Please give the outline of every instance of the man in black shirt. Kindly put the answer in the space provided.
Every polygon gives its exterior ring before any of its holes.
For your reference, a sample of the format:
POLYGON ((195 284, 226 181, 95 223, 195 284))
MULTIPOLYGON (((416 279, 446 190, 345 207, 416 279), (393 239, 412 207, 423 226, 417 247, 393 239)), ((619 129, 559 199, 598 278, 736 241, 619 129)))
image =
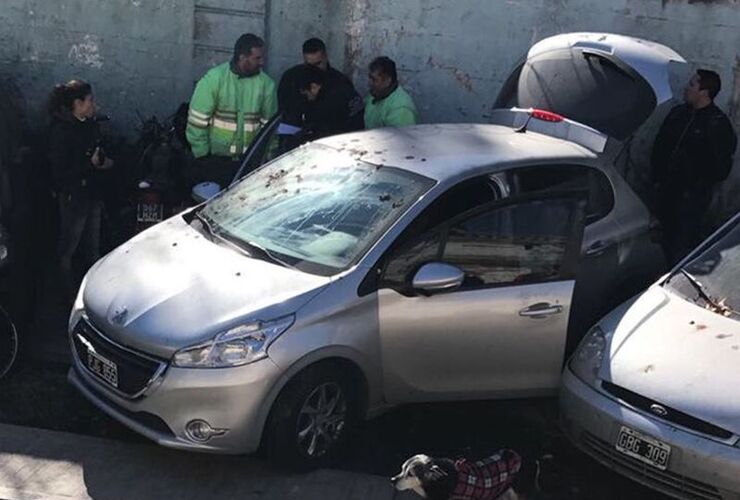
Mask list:
POLYGON ((667 116, 656 138, 652 153, 652 173, 657 195, 659 216, 665 232, 665 250, 670 264, 674 264, 703 240, 702 222, 711 203, 714 187, 729 176, 737 143, 737 139, 730 120, 714 103, 714 99, 721 89, 721 80, 716 72, 708 70, 698 70, 687 85, 684 93, 685 103, 674 107, 667 116))
POLYGON ((279 108, 283 115, 282 122, 302 129, 302 137, 310 140, 329 135, 363 129, 363 102, 350 80, 342 73, 330 66, 324 42, 316 38, 312 38, 303 43, 303 53, 304 63, 291 68, 284 73, 278 86, 278 98, 279 108), (314 99, 304 92, 307 75, 321 88, 314 99), (317 78, 315 68, 323 73, 324 79, 317 78))

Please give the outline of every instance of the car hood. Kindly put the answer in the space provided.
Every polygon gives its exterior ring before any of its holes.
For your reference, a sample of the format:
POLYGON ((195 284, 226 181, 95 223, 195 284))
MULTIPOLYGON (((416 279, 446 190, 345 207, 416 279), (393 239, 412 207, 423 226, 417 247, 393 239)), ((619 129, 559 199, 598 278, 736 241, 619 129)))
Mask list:
POLYGON ((108 337, 126 346, 151 354, 167 358, 180 348, 208 339, 220 332, 237 325, 256 320, 269 320, 295 312, 330 283, 331 278, 317 276, 248 257, 224 243, 213 242, 177 216, 144 232, 112 252, 93 267, 86 277, 83 299, 89 320, 108 337))
POLYGON ((740 435, 740 395, 733 389, 740 384, 740 323, 702 308, 659 286, 655 285, 638 298, 616 321, 610 346, 610 361, 602 366, 600 378, 677 410, 740 435))

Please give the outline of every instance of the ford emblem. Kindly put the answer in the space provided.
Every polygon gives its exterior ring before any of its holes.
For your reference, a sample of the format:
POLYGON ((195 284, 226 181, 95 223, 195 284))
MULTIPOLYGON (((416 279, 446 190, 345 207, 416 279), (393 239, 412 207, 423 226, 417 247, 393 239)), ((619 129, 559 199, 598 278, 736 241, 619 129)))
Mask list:
POLYGON ((664 417, 668 415, 668 410, 664 407, 658 404, 652 404, 650 407, 650 411, 654 414, 660 417, 664 417))

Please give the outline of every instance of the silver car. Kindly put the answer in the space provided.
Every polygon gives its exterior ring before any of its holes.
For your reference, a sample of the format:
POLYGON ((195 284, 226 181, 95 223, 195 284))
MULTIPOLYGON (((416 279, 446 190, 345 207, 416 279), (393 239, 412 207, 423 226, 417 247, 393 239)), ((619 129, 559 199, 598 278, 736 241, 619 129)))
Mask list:
MULTIPOLYGON (((391 406, 411 402, 531 396, 556 393, 564 356, 594 321, 631 291, 637 277, 661 271, 662 253, 652 239, 652 220, 646 207, 616 168, 629 128, 639 129, 645 118, 642 110, 606 132, 563 117, 569 105, 582 122, 589 119, 575 99, 552 111, 515 108, 497 111, 489 125, 432 125, 368 131, 329 138, 308 144, 260 167, 210 201, 147 230, 97 262, 83 282, 68 324, 75 361, 69 379, 95 404, 121 422, 161 444, 182 449, 232 453, 251 452, 263 445, 273 457, 293 465, 320 465, 336 456, 356 422, 391 406)), ((618 81, 622 99, 645 100, 653 111, 668 103, 667 66, 681 57, 664 47, 617 36, 575 35, 545 41, 531 51, 531 64, 518 67, 499 100, 531 106, 549 68, 554 82, 562 82, 562 69, 548 59, 583 70, 579 83, 595 78, 590 92, 598 92, 618 81)), ((273 122, 256 141, 247 163, 256 163, 269 146, 273 122)), ((546 84, 538 99, 553 101, 546 84)))
POLYGON ((561 396, 561 414, 565 430, 574 442, 587 453, 614 470, 674 497, 684 499, 740 500, 740 397, 734 394, 740 351, 740 219, 738 215, 666 276, 639 296, 616 309, 592 328, 566 368, 561 396))

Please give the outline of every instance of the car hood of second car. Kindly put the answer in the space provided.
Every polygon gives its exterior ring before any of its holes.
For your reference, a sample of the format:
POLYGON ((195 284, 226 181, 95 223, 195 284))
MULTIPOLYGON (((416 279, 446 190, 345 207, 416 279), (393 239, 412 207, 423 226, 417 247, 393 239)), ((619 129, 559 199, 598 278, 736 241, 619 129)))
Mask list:
POLYGON ((610 350, 610 359, 602 366, 600 378, 665 406, 718 426, 735 434, 740 434, 740 396, 735 389, 740 383, 740 322, 705 309, 656 284, 635 301, 620 318, 614 330, 610 350))
POLYGON ((123 345, 159 357, 168 358, 179 349, 211 338, 222 331, 251 321, 267 321, 295 312, 324 289, 331 282, 330 278, 310 274, 247 256, 224 243, 216 243, 189 225, 179 215, 148 230, 116 249, 93 267, 86 278, 83 300, 89 320, 110 339, 123 345))

